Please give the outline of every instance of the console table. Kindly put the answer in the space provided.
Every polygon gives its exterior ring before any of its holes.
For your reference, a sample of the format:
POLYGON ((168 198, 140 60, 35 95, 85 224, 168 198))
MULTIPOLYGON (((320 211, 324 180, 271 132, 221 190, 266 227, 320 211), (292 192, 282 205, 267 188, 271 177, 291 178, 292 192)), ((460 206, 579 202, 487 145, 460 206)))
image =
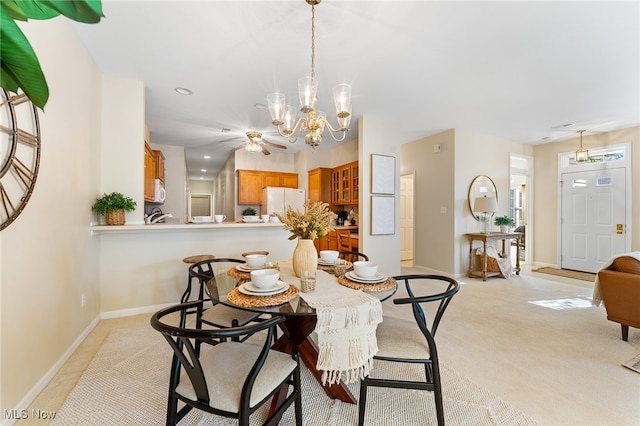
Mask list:
POLYGON ((482 277, 483 281, 486 281, 487 277, 501 274, 498 272, 487 272, 487 242, 502 240, 502 250, 501 254, 506 254, 505 241, 516 240, 516 260, 515 271, 517 275, 519 275, 520 269, 520 240, 524 234, 515 232, 513 233, 492 232, 488 233, 469 233, 465 234, 469 241, 469 258, 468 277, 482 277), (473 271, 473 241, 477 240, 483 242, 483 255, 481 263, 481 270, 477 271, 473 271))

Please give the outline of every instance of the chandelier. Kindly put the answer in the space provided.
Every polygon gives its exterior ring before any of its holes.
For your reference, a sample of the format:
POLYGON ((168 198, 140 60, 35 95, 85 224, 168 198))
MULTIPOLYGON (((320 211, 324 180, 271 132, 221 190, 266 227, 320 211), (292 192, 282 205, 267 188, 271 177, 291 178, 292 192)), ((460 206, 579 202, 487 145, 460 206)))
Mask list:
POLYGON ((311 21, 311 75, 300 79, 298 83, 298 87, 302 116, 297 118, 296 106, 288 105, 284 93, 273 93, 267 96, 268 105, 272 120, 272 124, 276 126, 280 135, 286 138, 292 143, 296 141, 295 133, 300 130, 307 133, 305 137, 305 143, 315 149, 321 143, 323 130, 327 127, 332 138, 337 141, 344 141, 351 118, 351 86, 347 84, 339 84, 333 88, 333 95, 338 123, 338 127, 334 128, 328 121, 324 112, 317 111, 315 107, 318 83, 315 77, 315 6, 320 4, 322 0, 305 0, 312 8, 311 21), (340 132, 339 136, 335 135, 340 132))
POLYGON ((589 160, 589 152, 587 149, 583 148, 582 139, 582 134, 587 130, 579 130, 578 132, 580 135, 580 145, 577 151, 576 152, 575 158, 576 162, 585 162, 589 160))

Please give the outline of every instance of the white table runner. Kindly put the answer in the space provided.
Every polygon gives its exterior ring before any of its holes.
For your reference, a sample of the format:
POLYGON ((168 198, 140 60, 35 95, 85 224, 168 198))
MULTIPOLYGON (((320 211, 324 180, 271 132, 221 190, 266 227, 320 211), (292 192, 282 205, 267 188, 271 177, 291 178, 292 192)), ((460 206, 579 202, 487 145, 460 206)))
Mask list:
MULTIPOLYGON (((316 368, 322 372, 322 382, 332 384, 342 381, 348 383, 360 380, 369 374, 373 363, 373 357, 378 351, 376 336, 377 325, 382 321, 382 306, 380 300, 361 291, 350 289, 339 284, 334 276, 322 270, 317 270, 316 291, 308 293, 300 292, 299 296, 310 306, 316 309, 317 321, 315 331, 318 337, 319 356, 316 368)), ((282 280, 300 287, 300 279, 294 275, 291 261, 278 262, 282 280)))

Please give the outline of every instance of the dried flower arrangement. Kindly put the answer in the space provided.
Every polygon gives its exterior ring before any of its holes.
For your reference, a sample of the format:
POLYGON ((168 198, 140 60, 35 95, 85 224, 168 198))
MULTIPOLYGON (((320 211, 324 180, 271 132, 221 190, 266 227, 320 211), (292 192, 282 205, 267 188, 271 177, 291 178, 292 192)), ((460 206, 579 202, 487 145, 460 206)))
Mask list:
POLYGON ((292 234, 289 238, 291 240, 297 238, 314 240, 325 236, 334 229, 331 224, 336 215, 328 209, 329 204, 321 202, 311 203, 310 205, 307 200, 304 205, 306 211, 302 212, 288 207, 285 215, 275 214, 284 225, 284 230, 290 230, 292 234))

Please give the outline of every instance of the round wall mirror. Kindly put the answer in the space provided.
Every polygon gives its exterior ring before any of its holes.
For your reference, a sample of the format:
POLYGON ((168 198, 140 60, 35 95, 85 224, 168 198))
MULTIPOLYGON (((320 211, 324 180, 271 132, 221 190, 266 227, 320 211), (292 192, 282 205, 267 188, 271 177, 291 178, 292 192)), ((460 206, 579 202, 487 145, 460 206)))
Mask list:
POLYGON ((468 203, 469 209, 473 216, 479 222, 482 212, 475 212, 474 207, 475 199, 479 197, 495 197, 495 202, 498 203, 498 196, 496 186, 492 179, 484 175, 479 175, 473 179, 468 192, 468 203))

